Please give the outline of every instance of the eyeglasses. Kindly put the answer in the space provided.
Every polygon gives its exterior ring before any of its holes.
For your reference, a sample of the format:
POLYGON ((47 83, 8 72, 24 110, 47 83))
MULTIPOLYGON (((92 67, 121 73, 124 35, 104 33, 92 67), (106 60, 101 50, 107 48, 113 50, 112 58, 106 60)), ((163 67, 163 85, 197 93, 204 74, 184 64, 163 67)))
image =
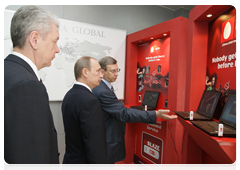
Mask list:
POLYGON ((121 69, 119 68, 115 70, 105 70, 111 72, 113 74, 118 73, 116 72, 120 72, 121 69))

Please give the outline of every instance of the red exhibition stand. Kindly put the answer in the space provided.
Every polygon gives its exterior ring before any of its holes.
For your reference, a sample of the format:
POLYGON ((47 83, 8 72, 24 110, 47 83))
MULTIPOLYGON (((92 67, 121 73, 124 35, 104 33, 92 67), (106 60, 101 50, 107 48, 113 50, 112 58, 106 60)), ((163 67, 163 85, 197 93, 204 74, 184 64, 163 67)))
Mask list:
POLYGON ((191 122, 178 117, 179 122, 182 124, 186 131, 186 132, 183 144, 183 163, 186 164, 200 164, 204 163, 219 164, 230 164, 235 162, 236 160, 236 138, 220 137, 213 137, 207 134, 193 125, 192 126, 191 122))
MULTIPOLYGON (((189 19, 182 17, 178 17, 128 35, 126 43, 126 62, 124 102, 126 107, 139 104, 138 99, 137 81, 136 76, 139 53, 139 44, 151 41, 150 38, 158 39, 162 39, 166 33, 170 38, 169 63, 169 84, 167 90, 168 108, 173 115, 173 111, 196 111, 203 92, 206 87, 206 77, 207 73, 209 48, 213 50, 215 43, 209 44, 209 25, 213 18, 207 18, 206 15, 211 13, 216 17, 233 8, 231 5, 197 5, 189 14, 189 19)), ((194 126, 188 121, 179 118, 171 121, 161 120, 156 126, 140 123, 127 123, 126 128, 125 141, 127 154, 125 159, 119 163, 136 163, 136 158, 139 163, 185 164, 230 164, 236 162, 236 138, 212 137, 194 126), (150 142, 149 146, 161 148, 158 153, 144 146, 148 141, 143 137, 153 140, 158 140, 159 146, 150 142), (142 154, 144 149, 151 152, 159 161, 150 160, 147 155, 142 154)), ((157 109, 165 109, 158 102, 157 109)), ((232 88, 234 91, 234 83, 232 83, 232 88)), ((224 77, 227 75, 220 75, 224 77)))
MULTIPOLYGON (((187 72, 186 94, 185 103, 185 111, 189 111, 191 110, 196 111, 203 91, 206 87, 205 83, 206 79, 207 71, 207 59, 209 52, 209 48, 214 49, 214 48, 219 49, 214 46, 217 42, 210 44, 208 44, 209 38, 209 23, 214 19, 205 17, 207 14, 211 14, 216 17, 228 10, 234 8, 229 5, 198 5, 189 13, 188 42, 188 49, 187 72)), ((184 138, 182 142, 183 143, 182 147, 183 151, 182 158, 182 163, 208 163, 212 164, 216 163, 221 164, 229 164, 235 162, 236 158, 236 138, 225 138, 211 137, 200 130, 187 121, 180 118, 178 118, 185 130, 184 138)), ((224 78, 229 78, 230 74, 234 76, 234 72, 228 74, 224 73, 226 74, 221 76, 224 78)), ((220 34, 221 29, 217 28, 216 33, 220 34)), ((236 75, 233 79, 235 81, 236 79, 236 75)), ((219 18, 220 21, 224 18, 219 18)), ((232 84, 232 85, 234 89, 234 84, 232 84)))
MULTIPOLYGON (((164 37, 163 34, 165 33, 170 34, 170 46, 169 69, 169 75, 168 98, 168 107, 171 111, 184 109, 184 104, 185 92, 184 94, 186 83, 186 71, 187 49, 187 35, 188 19, 183 17, 178 17, 173 19, 145 29, 129 35, 127 37, 126 69, 125 82, 125 98, 124 105, 134 105, 138 104, 137 102, 136 75, 138 55, 138 46, 139 42, 149 41, 151 37, 158 38, 164 37)), ((176 127, 180 125, 177 120, 174 120, 163 123, 164 128, 166 134, 163 149, 164 147, 164 152, 163 156, 162 163, 170 164, 175 163, 181 163, 178 157, 180 156, 176 155, 175 146, 179 151, 179 153, 182 149, 178 147, 178 143, 174 144, 174 140, 178 140, 179 137, 181 142, 181 133, 175 133, 176 127)), ((135 131, 139 125, 136 123, 127 123, 126 130, 125 139, 127 154, 126 159, 123 161, 126 163, 133 163, 133 156, 135 152, 135 131)), ((156 109, 161 109, 158 105, 156 109)), ((177 129, 183 132, 183 129, 177 129)))

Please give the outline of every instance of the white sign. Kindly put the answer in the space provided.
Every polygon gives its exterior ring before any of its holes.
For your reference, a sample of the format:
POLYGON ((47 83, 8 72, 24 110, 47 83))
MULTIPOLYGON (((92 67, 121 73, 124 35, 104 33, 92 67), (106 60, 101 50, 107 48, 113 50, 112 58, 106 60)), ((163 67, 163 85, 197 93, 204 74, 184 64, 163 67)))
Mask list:
MULTIPOLYGON (((126 30, 120 30, 104 27, 89 24, 67 20, 59 19, 60 24, 59 29, 60 38, 58 42, 58 46, 60 50, 60 53, 58 53, 53 61, 51 66, 39 70, 39 75, 43 81, 47 89, 50 101, 62 101, 67 91, 72 87, 75 82, 74 71, 74 65, 77 59, 83 56, 90 56, 95 58, 98 60, 103 57, 108 56, 115 58, 118 62, 118 67, 122 70, 119 73, 118 79, 113 84, 115 91, 115 93, 119 99, 124 99, 124 88, 125 66, 125 58, 126 30)), ((5 58, 12 50, 12 43, 10 37, 10 27, 11 19, 14 13, 14 11, 5 10, 4 33, 4 50, 5 58)))

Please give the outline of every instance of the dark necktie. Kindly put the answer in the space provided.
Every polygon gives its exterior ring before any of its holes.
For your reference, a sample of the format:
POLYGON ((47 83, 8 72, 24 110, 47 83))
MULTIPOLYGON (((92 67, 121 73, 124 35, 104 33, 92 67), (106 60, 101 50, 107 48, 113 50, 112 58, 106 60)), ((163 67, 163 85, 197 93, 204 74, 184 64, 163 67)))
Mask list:
POLYGON ((40 82, 42 82, 42 79, 40 79, 40 82))
POLYGON ((114 89, 112 85, 111 87, 111 91, 114 92, 114 89))

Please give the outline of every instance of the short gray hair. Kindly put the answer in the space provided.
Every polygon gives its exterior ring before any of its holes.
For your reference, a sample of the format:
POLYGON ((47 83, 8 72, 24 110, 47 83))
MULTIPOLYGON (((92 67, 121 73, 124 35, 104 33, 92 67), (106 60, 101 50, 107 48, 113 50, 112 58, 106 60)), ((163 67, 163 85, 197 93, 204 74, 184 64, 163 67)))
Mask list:
POLYGON ((116 61, 113 57, 107 56, 102 58, 98 61, 102 69, 106 71, 107 67, 107 65, 117 64, 117 59, 116 61))
POLYGON ((35 6, 23 6, 17 10, 14 15, 11 22, 11 38, 13 43, 13 47, 19 47, 20 49, 24 46, 27 36, 33 31, 38 31, 40 35, 44 37, 47 33, 51 32, 51 23, 55 24, 59 28, 59 24, 57 16, 39 7, 35 6))
POLYGON ((97 60, 96 59, 88 56, 84 56, 80 58, 76 61, 76 62, 74 66, 74 73, 76 81, 77 79, 82 77, 82 69, 84 68, 88 68, 86 69, 91 70, 92 65, 91 63, 91 59, 97 60))

